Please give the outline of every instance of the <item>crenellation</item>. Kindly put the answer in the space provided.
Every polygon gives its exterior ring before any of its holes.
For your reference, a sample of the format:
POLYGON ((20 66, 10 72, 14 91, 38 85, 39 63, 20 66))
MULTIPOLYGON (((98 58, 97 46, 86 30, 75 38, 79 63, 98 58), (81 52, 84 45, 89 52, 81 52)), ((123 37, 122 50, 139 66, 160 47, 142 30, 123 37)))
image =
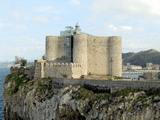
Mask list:
POLYGON ((64 64, 67 66, 70 64, 66 63, 64 64))
POLYGON ((56 66, 57 64, 58 63, 53 63, 53 66, 56 66))
POLYGON ((71 66, 73 66, 73 63, 70 63, 71 66))
POLYGON ((49 67, 50 64, 47 62, 46 63, 46 67, 49 67))
POLYGON ((53 63, 49 63, 49 67, 53 67, 55 65, 53 63))
POLYGON ((90 74, 94 75, 105 76, 109 75, 112 76, 121 76, 122 74, 122 48, 121 37, 117 36, 95 36, 91 35, 81 32, 81 31, 78 25, 78 29, 76 26, 75 30, 67 31, 63 31, 60 36, 47 36, 46 39, 46 49, 45 60, 38 60, 36 64, 35 75, 36 76, 41 73, 41 77, 51 77, 62 78, 67 76, 67 78, 79 78, 84 75, 87 76, 90 74))

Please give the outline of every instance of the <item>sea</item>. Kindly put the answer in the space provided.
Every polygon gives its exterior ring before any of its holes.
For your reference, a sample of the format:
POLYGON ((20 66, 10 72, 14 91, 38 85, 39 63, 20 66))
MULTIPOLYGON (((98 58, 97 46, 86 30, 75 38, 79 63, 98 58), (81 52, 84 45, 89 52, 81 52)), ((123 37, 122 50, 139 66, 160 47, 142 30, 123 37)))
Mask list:
POLYGON ((3 120, 4 118, 4 113, 3 115, 4 107, 3 102, 4 104, 3 93, 4 89, 3 88, 4 80, 6 76, 9 72, 9 68, 0 68, 0 120, 3 120))

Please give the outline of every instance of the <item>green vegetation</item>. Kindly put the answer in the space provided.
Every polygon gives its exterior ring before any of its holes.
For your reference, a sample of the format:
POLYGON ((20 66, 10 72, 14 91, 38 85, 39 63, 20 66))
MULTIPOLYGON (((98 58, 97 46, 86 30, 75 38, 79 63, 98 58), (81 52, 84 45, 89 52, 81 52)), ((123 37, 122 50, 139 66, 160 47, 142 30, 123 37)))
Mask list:
POLYGON ((118 106, 119 105, 122 103, 124 103, 127 101, 130 103, 127 108, 127 111, 132 112, 137 110, 137 108, 142 109, 149 107, 152 104, 156 102, 160 102, 160 89, 152 89, 144 91, 139 89, 130 89, 126 88, 121 90, 114 91, 116 92, 108 93, 106 92, 96 93, 91 90, 89 90, 83 87, 80 87, 78 91, 74 92, 72 98, 78 100, 82 100, 83 103, 85 101, 86 106, 82 108, 84 112, 85 111, 86 115, 88 112, 86 111, 89 111, 94 107, 96 106, 92 106, 98 103, 100 105, 104 105, 107 107, 109 106, 107 105, 113 104, 118 106))
MULTIPOLYGON (((106 99, 110 100, 114 98, 115 97, 121 97, 125 98, 123 97, 128 96, 131 94, 132 95, 135 93, 141 92, 144 90, 136 89, 131 89, 127 88, 120 90, 114 91, 116 92, 108 93, 106 92, 96 93, 91 90, 89 90, 83 87, 80 87, 78 91, 78 92, 73 93, 73 98, 78 100, 79 99, 84 100, 88 99, 92 101, 92 102, 95 101, 106 99)), ((160 89, 151 89, 144 91, 145 95, 141 96, 137 96, 139 97, 135 100, 138 100, 135 102, 142 101, 147 107, 148 103, 146 103, 146 98, 149 96, 160 96, 160 89)))
POLYGON ((123 77, 115 76, 114 75, 114 79, 117 80, 123 79, 123 77))
POLYGON ((11 95, 12 95, 18 91, 20 87, 21 86, 29 80, 25 77, 27 76, 23 73, 24 71, 22 67, 21 69, 20 69, 15 72, 8 75, 6 79, 6 82, 10 82, 10 85, 8 89, 8 94, 11 95))
POLYGON ((160 79, 160 72, 158 72, 158 79, 160 79))
POLYGON ((139 53, 124 53, 123 56, 123 62, 126 63, 124 64, 129 63, 137 65, 140 65, 144 67, 146 63, 149 63, 160 64, 160 52, 152 49, 150 49, 150 50, 138 52, 139 53))
POLYGON ((36 96, 38 96, 38 101, 42 102, 46 100, 46 99, 50 99, 53 95, 54 93, 52 84, 52 80, 49 78, 45 78, 43 79, 38 81, 37 87, 36 90, 36 96))
POLYGON ((62 74, 63 78, 67 78, 69 77, 65 74, 62 74))
POLYGON ((116 97, 121 96, 127 96, 131 93, 133 93, 141 91, 141 90, 136 89, 124 88, 126 89, 118 90, 112 93, 112 96, 116 97))
POLYGON ((100 100, 107 99, 110 97, 110 94, 106 92, 107 93, 95 93, 91 90, 89 90, 83 87, 81 87, 78 91, 78 92, 73 93, 73 98, 78 100, 79 99, 83 100, 87 99, 91 100, 91 102, 100 100))
POLYGON ((27 60, 21 57, 16 56, 15 59, 15 64, 20 64, 21 67, 23 67, 27 65, 27 60))
POLYGON ((83 75, 82 74, 80 78, 83 79, 86 77, 83 75))
POLYGON ((84 116, 81 115, 79 111, 76 110, 75 112, 71 107, 64 104, 65 105, 61 105, 63 106, 60 111, 59 114, 61 120, 86 120, 84 116))
POLYGON ((84 99, 88 98, 91 99, 92 98, 94 94, 93 91, 85 89, 86 88, 81 87, 78 92, 74 93, 74 94, 73 98, 78 99, 86 100, 84 99))
POLYGON ((153 89, 145 90, 146 95, 149 96, 160 96, 160 88, 151 88, 153 89))
POLYGON ((21 62, 21 66, 26 66, 27 64, 27 60, 26 59, 22 59, 21 62))

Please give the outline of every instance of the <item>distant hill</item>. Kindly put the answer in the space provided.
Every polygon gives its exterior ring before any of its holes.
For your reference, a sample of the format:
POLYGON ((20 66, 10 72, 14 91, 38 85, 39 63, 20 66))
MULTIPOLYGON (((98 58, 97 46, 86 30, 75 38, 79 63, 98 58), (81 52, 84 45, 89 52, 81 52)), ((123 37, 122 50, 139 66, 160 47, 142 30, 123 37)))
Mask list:
POLYGON ((123 62, 124 64, 129 63, 136 65, 138 65, 145 66, 147 62, 148 63, 160 64, 160 52, 156 50, 152 49, 144 51, 141 51, 137 53, 130 52, 128 53, 123 53, 123 62))

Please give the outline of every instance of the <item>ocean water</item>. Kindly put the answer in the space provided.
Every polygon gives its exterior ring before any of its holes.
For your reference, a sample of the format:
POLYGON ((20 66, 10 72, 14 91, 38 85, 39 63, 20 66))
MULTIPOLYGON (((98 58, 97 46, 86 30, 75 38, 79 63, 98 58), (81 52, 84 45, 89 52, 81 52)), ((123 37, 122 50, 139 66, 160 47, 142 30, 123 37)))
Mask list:
POLYGON ((3 112, 4 107, 3 104, 3 85, 5 77, 9 72, 9 69, 7 68, 0 68, 0 120, 3 120, 3 115, 4 117, 3 112))

